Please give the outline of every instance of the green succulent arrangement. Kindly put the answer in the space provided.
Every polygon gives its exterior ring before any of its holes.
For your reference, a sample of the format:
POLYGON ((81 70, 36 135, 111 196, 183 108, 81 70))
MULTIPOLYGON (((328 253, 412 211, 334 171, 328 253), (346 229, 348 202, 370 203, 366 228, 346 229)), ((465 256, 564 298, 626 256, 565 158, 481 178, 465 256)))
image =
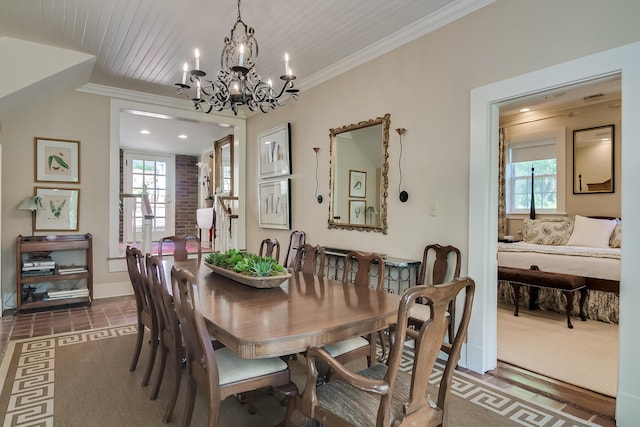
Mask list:
POLYGON ((238 251, 236 248, 223 253, 211 253, 205 258, 205 262, 223 268, 234 271, 241 274, 254 277, 265 277, 281 275, 286 273, 283 267, 277 263, 276 259, 269 257, 262 257, 256 254, 238 251))

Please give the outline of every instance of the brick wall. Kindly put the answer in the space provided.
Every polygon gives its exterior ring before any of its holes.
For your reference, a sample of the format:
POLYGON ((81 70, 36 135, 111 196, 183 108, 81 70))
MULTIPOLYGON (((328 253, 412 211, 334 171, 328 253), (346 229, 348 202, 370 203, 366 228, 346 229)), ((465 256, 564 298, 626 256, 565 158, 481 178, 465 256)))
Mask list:
POLYGON ((176 174, 175 185, 175 235, 182 235, 186 234, 197 235, 197 229, 196 212, 198 205, 198 170, 197 166, 198 156, 176 155, 175 174, 176 174))

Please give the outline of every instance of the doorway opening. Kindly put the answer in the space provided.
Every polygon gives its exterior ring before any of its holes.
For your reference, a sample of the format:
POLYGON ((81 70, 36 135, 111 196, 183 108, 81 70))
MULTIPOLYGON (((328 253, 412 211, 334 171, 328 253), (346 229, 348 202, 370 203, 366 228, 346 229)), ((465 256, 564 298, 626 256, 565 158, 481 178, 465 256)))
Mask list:
MULTIPOLYGON (((640 43, 636 42, 526 74, 473 89, 470 96, 469 235, 468 273, 481 286, 476 291, 475 305, 469 329, 464 361, 467 368, 477 372, 486 372, 496 367, 497 355, 497 296, 495 290, 497 279, 497 153, 499 105, 512 99, 617 74, 622 76, 622 97, 624 101, 622 138, 628 140, 640 136, 640 123, 635 119, 640 113, 640 100, 636 95, 640 90, 640 75, 639 71, 640 43)), ((619 325, 620 348, 635 349, 636 333, 634 326, 640 319, 640 314, 633 305, 640 297, 640 289, 633 287, 637 273, 637 264, 631 261, 640 250, 640 241, 631 237, 638 230, 634 223, 622 230, 622 238, 625 242, 621 257, 620 293, 625 297, 620 299, 621 321, 619 325)), ((638 416, 637 385, 640 381, 640 375, 632 350, 619 354, 618 383, 616 406, 616 420, 621 425, 632 425, 638 416)), ((633 163, 636 158, 640 158, 640 144, 627 144, 620 163, 624 173, 621 177, 621 187, 632 188, 640 179, 640 171, 633 163)), ((633 222, 640 208, 640 201, 626 193, 621 196, 621 216, 633 222)))

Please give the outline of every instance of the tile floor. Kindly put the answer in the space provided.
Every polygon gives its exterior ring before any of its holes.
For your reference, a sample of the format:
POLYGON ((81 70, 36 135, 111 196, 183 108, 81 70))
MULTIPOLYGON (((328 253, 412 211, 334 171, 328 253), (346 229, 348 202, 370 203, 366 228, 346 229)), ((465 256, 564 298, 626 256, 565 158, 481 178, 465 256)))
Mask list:
MULTIPOLYGON (((95 300, 91 306, 79 306, 29 313, 21 313, 14 315, 9 312, 4 312, 4 317, 0 318, 0 355, 4 356, 7 345, 10 340, 74 331, 118 325, 136 323, 136 309, 134 296, 119 297, 95 300)), ((487 374, 477 374, 471 371, 463 370, 468 373, 509 391, 526 397, 543 405, 550 406, 578 417, 606 427, 615 427, 615 421, 594 414, 582 409, 578 409, 569 404, 543 396, 519 387, 511 383, 487 374)))

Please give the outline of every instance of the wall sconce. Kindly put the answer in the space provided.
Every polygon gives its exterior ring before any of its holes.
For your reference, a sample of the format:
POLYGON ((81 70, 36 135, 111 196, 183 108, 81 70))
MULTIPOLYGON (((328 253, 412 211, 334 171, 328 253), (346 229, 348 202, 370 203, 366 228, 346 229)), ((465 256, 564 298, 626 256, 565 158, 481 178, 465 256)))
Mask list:
POLYGON ((401 190, 402 180, 402 170, 401 166, 402 152, 403 147, 402 146, 402 136, 406 130, 405 128, 397 128, 396 131, 400 138, 400 144, 399 167, 399 172, 400 178, 398 188, 400 201, 403 203, 407 201, 409 196, 408 192, 401 190))
POLYGON ((42 203, 42 199, 37 196, 31 196, 24 199, 22 203, 19 205, 18 210, 24 210, 31 211, 31 228, 32 232, 31 236, 34 236, 35 226, 35 221, 36 211, 43 209, 42 203))
POLYGON ((318 195, 318 153, 320 149, 320 147, 313 147, 314 153, 315 151, 316 161, 316 169, 315 176, 316 184, 315 195, 318 202, 320 205, 323 201, 323 197, 322 195, 318 195))

